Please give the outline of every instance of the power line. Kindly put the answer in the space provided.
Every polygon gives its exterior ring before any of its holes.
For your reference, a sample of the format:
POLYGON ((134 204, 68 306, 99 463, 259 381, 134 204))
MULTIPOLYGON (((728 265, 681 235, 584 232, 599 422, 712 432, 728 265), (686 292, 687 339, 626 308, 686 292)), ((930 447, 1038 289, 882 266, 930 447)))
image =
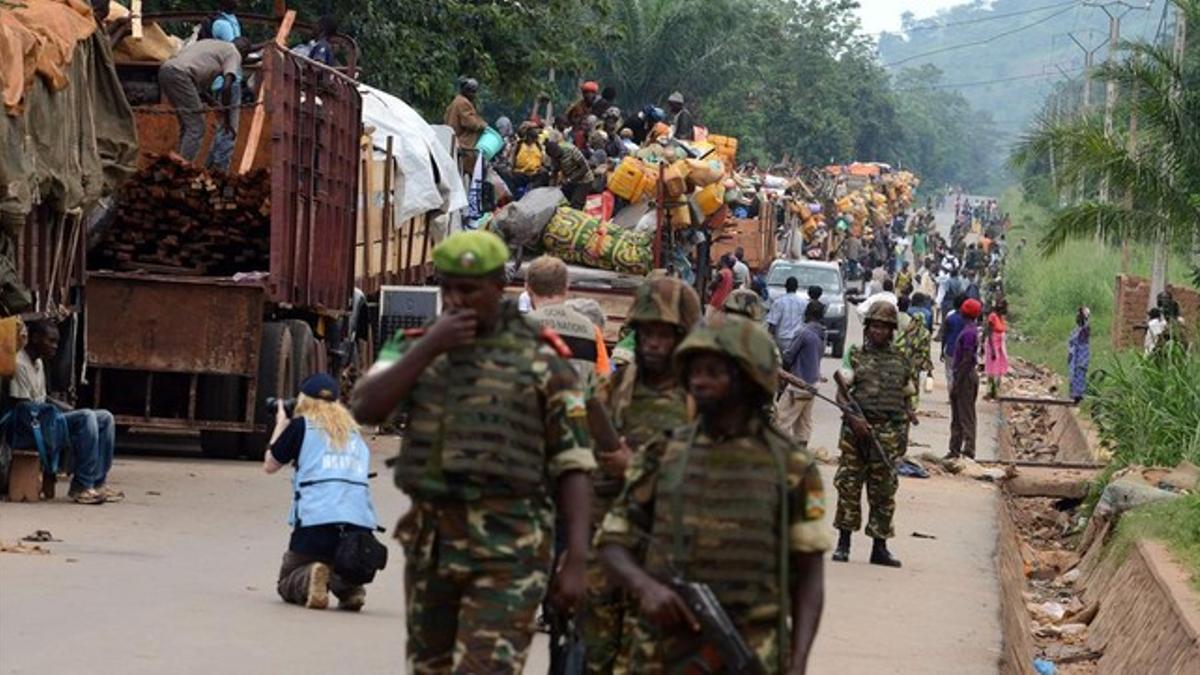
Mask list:
MULTIPOLYGON (((928 25, 919 25, 898 31, 885 30, 873 33, 869 33, 866 35, 879 36, 886 34, 898 35, 921 31, 934 30, 964 25, 969 25, 1007 18, 1026 15, 1049 9, 1054 9, 1076 4, 1078 0, 1066 0, 1068 1, 1028 9, 1000 14, 994 14, 984 17, 972 19, 928 25)), ((933 21, 932 17, 920 21, 933 21)))
POLYGON ((1018 33, 1045 23, 1071 10, 1073 7, 1068 6, 1041 19, 1010 30, 1004 31, 982 40, 943 47, 923 53, 911 56, 885 64, 884 67, 891 67, 933 55, 959 49, 987 44, 1001 38, 1018 33))
MULTIPOLYGON (((894 90, 899 92, 904 91, 912 91, 926 89, 950 89, 965 88, 1016 81, 1051 77, 1056 74, 1046 72, 1042 72, 987 80, 958 83, 950 83, 931 85, 927 87, 910 87, 898 88, 894 90)), ((1076 68, 1065 72, 1080 72, 1083 68, 1076 68)))

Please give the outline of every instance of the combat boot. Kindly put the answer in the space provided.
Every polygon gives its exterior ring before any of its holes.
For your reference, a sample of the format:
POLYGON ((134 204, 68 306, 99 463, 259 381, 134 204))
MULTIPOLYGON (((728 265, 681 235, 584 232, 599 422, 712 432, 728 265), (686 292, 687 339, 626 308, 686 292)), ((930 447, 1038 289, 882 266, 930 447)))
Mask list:
POLYGON ((886 539, 875 538, 873 547, 869 563, 873 564, 898 568, 901 567, 901 562, 891 554, 887 547, 886 539))
POLYGON ((836 562, 847 562, 849 558, 851 534, 850 530, 839 530, 839 538, 837 546, 832 556, 832 560, 836 562))

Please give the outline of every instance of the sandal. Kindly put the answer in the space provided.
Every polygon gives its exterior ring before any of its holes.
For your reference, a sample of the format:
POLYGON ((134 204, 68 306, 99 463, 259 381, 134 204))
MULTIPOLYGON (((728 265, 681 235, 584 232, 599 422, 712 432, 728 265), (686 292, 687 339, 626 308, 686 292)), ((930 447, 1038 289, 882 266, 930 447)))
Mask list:
POLYGON ((98 491, 92 488, 89 488, 77 491, 72 491, 68 496, 78 504, 95 505, 102 504, 106 501, 104 496, 98 491))
POLYGON ((119 502, 124 500, 125 496, 124 492, 111 487, 107 485, 103 485, 96 489, 99 494, 103 496, 106 502, 113 503, 119 502))

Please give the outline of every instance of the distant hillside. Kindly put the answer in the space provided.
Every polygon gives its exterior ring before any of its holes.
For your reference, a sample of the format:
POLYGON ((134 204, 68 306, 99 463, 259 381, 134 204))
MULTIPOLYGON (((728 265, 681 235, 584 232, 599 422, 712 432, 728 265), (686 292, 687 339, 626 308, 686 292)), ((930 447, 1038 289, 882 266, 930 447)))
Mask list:
MULTIPOLYGON (((1012 141, 1038 113, 1053 82, 1063 79, 1056 65, 1077 79, 1083 73, 1083 52, 1068 36, 1073 33, 1085 45, 1096 46, 1107 43, 1109 19, 1101 9, 1085 6, 1081 0, 975 0, 921 19, 907 13, 901 34, 885 33, 878 37, 879 61, 891 72, 930 63, 943 71, 945 86, 961 91, 975 109, 991 112, 1002 146, 1012 141)), ((1121 38, 1153 37, 1163 13, 1164 0, 1152 0, 1147 11, 1133 11, 1126 15, 1121 26, 1121 38)), ((1107 57, 1107 47, 1101 47, 1095 54, 1097 64, 1107 57)))

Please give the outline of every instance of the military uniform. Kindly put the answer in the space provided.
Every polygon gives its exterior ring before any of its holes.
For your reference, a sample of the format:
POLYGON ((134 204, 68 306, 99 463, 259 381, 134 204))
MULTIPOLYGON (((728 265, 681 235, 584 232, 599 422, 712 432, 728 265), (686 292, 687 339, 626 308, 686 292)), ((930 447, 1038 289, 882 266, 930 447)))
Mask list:
POLYGON ((899 317, 901 324, 895 338, 895 344, 897 351, 909 361, 912 390, 910 401, 910 407, 915 410, 918 406, 922 373, 931 373, 933 366, 931 356, 931 335, 924 322, 921 318, 904 315, 899 317))
MULTIPOLYGON (((859 442, 849 424, 843 421, 839 440, 840 458, 833 482, 839 494, 834 526, 845 532, 857 531, 861 524, 861 496, 865 482, 870 511, 865 533, 877 541, 893 537, 894 496, 899 483, 892 467, 896 460, 907 452, 912 369, 909 360, 890 343, 882 347, 868 345, 851 347, 844 360, 844 370, 849 372, 849 392, 861 409, 887 459, 885 464, 869 442, 859 442)), ((865 321, 884 321, 896 326, 896 309, 888 303, 875 303, 869 311, 865 321)))
MULTIPOLYGON (((637 467, 641 462, 643 445, 662 439, 672 430, 685 424, 689 419, 687 394, 682 385, 675 381, 662 388, 651 387, 640 377, 637 362, 631 362, 618 370, 600 397, 612 417, 614 428, 636 452, 632 465, 637 467)), ((585 617, 582 623, 581 636, 587 647, 587 672, 597 675, 629 671, 624 659, 634 623, 628 612, 628 604, 625 592, 613 584, 594 553, 588 569, 589 592, 585 617)), ((677 279, 664 278, 649 281, 639 288, 627 322, 635 334, 639 324, 654 321, 674 324, 683 335, 700 319, 700 300, 691 288, 677 279)), ((593 507, 594 525, 598 530, 602 520, 624 485, 624 480, 596 473, 593 507)))
MULTIPOLYGON (((674 576, 708 584, 742 636, 770 673, 784 672, 789 658, 790 554, 824 552, 830 544, 823 525, 824 495, 820 475, 811 457, 763 418, 751 420, 744 435, 717 438, 703 431, 698 423, 685 426, 645 448, 627 474, 627 486, 604 520, 596 545, 619 545, 633 552, 648 573, 663 582, 674 576)), ((739 317, 718 318, 719 328, 699 328, 676 350, 677 360, 697 351, 718 351, 732 356, 757 385, 773 392, 778 365, 766 331, 739 317)), ((645 618, 637 616, 633 639, 627 643, 628 670, 633 673, 687 672, 705 660, 706 646, 700 636, 685 630, 667 634, 645 618)))
MULTIPOLYGON (((546 591, 552 562, 555 487, 558 477, 570 471, 591 471, 595 466, 587 431, 584 398, 570 364, 550 345, 552 334, 541 332, 519 314, 516 304, 505 302, 496 331, 435 357, 399 409, 409 418, 403 446, 395 468, 395 483, 411 497, 414 505, 397 526, 397 536, 405 551, 405 581, 408 610, 408 673, 520 673, 532 635, 534 614, 546 591)), ((502 242, 489 233, 469 233, 494 237, 497 242, 462 242, 457 234, 435 249, 435 265, 444 273, 461 274, 464 267, 480 275, 494 269, 492 257, 507 258, 502 242)), ((381 361, 400 359, 421 337, 401 335, 381 356, 381 361)))

